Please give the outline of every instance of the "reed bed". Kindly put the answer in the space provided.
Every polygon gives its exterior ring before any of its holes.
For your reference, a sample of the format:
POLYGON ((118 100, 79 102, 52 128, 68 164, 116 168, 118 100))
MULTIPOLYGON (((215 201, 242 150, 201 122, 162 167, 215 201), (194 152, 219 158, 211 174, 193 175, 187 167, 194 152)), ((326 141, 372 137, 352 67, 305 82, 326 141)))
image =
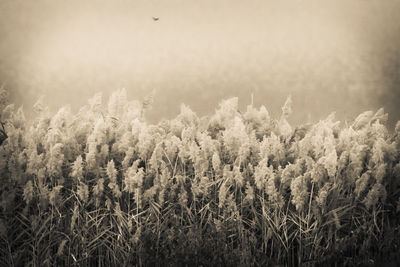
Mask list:
POLYGON ((354 266, 376 265, 384 259, 399 263, 400 238, 400 121, 392 133, 386 128, 387 115, 383 110, 364 112, 351 122, 343 123, 336 121, 333 114, 316 123, 293 127, 287 121, 292 111, 290 96, 284 104, 280 118, 272 118, 264 106, 257 108, 250 104, 245 111, 239 112, 237 97, 223 101, 213 115, 201 118, 183 104, 180 114, 174 119, 148 125, 145 119, 146 112, 151 105, 151 97, 141 101, 128 101, 126 90, 113 93, 107 104, 103 104, 101 94, 97 94, 76 114, 65 106, 52 115, 41 99, 34 107, 36 118, 27 123, 22 109, 7 103, 5 91, 1 93, 1 121, 4 125, 0 150, 0 262, 1 266, 317 266, 325 265, 354 266))

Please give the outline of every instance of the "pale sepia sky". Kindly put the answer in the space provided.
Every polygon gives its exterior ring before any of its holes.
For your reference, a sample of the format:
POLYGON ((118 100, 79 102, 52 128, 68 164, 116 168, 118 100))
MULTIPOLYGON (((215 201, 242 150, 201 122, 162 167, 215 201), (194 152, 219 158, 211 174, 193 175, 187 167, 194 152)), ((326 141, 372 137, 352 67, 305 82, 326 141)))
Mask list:
POLYGON ((155 101, 148 118, 154 122, 162 118, 172 118, 178 113, 180 103, 184 102, 200 115, 212 114, 220 100, 238 95, 242 110, 250 101, 250 95, 254 92, 256 105, 264 104, 277 117, 286 97, 291 93, 293 100, 293 124, 305 122, 308 117, 317 120, 336 110, 339 120, 350 120, 360 112, 384 106, 389 113, 392 126, 400 117, 397 107, 400 103, 400 21, 398 17, 400 10, 400 1, 384 0, 310 1, 306 0, 260 1, 252 0, 194 1, 190 0, 148 1, 108 1, 0 0, 0 82, 5 82, 17 104, 24 104, 27 112, 38 97, 44 93, 52 110, 70 103, 75 110, 86 103, 87 99, 97 92, 104 92, 105 97, 118 88, 126 88, 131 99, 142 99, 149 91, 156 90, 155 101), (153 16, 160 20, 154 21, 153 16))

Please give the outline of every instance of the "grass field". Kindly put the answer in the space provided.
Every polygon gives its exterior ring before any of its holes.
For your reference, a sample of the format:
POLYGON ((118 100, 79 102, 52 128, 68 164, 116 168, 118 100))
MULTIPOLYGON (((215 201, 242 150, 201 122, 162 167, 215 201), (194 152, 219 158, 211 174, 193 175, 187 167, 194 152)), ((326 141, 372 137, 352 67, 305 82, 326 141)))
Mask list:
POLYGON ((186 106, 182 105, 180 114, 174 119, 148 125, 145 118, 152 101, 151 97, 141 101, 128 101, 124 89, 112 94, 107 104, 103 104, 101 94, 96 94, 76 115, 66 106, 53 115, 40 100, 34 107, 36 118, 27 122, 22 111, 7 103, 5 91, 1 93, 2 143, 0 149, 0 265, 5 266, 319 266, 373 266, 384 261, 399 265, 400 236, 400 122, 392 133, 385 127, 388 116, 383 110, 364 112, 350 122, 337 122, 333 114, 315 124, 293 127, 286 121, 292 112, 290 96, 284 104, 280 118, 272 118, 265 107, 248 106, 246 111, 239 112, 237 97, 223 101, 211 116, 200 118, 186 106))

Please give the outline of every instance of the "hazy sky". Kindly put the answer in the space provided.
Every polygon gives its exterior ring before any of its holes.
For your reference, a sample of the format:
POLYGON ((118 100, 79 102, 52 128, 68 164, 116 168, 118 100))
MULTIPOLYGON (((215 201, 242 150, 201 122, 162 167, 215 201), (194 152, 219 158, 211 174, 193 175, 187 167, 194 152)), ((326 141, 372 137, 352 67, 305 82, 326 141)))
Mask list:
POLYGON ((254 92, 256 105, 264 104, 277 117, 286 97, 291 93, 293 100, 293 123, 305 122, 309 116, 315 121, 336 110, 339 120, 350 120, 360 112, 384 106, 389 113, 391 126, 399 119, 400 87, 400 1, 386 0, 309 1, 305 0, 253 1, 223 0, 113 1, 0 0, 0 79, 12 93, 14 102, 24 105, 27 112, 39 96, 44 94, 52 110, 70 103, 75 110, 97 92, 104 92, 105 96, 122 87, 126 88, 131 99, 141 99, 150 91, 155 90, 155 103, 148 119, 154 122, 162 118, 172 118, 178 113, 180 103, 186 103, 200 115, 211 114, 220 100, 238 95, 242 110, 250 101, 250 95, 254 92), (154 22, 152 16, 161 18, 154 22))

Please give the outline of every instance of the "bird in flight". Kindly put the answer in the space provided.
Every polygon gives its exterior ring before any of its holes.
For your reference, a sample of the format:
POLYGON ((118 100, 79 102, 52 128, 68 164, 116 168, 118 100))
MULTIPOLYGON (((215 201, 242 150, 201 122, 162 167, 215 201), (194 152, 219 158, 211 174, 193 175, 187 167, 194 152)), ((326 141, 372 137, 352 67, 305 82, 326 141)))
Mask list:
POLYGON ((159 19, 159 17, 154 17, 154 16, 151 18, 155 21, 158 21, 159 19))

